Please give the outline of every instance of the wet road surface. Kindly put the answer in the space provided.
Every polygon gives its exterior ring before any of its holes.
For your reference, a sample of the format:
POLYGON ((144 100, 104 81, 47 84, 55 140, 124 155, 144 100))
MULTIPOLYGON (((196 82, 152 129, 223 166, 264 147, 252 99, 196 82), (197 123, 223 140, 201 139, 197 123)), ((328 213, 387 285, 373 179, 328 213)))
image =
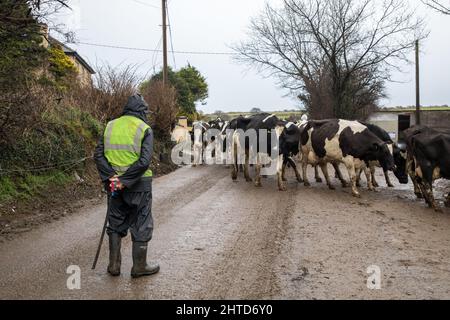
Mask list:
POLYGON ((106 206, 86 206, 79 213, 18 236, 14 240, 0 243, 0 299, 42 299, 286 299, 450 299, 450 209, 444 209, 444 213, 436 213, 414 198, 410 186, 391 189, 385 188, 383 178, 377 178, 382 186, 375 194, 362 189, 362 199, 353 199, 349 189, 328 190, 325 185, 315 184, 310 189, 297 184, 291 174, 288 192, 278 192, 274 178, 263 179, 263 188, 256 188, 241 177, 238 182, 231 182, 229 169, 220 167, 202 167, 198 168, 183 168, 167 176, 155 180, 153 209, 155 221, 154 237, 149 248, 149 259, 157 259, 161 266, 161 272, 153 277, 133 280, 129 274, 131 267, 131 245, 129 237, 122 244, 122 277, 110 278, 105 272, 107 264, 107 238, 104 243, 97 270, 92 271, 91 266, 104 218, 106 206), (81 290, 68 290, 66 283, 68 276, 65 272, 71 264, 81 268, 81 290), (367 288, 367 267, 377 265, 381 271, 381 290, 372 291, 367 288))

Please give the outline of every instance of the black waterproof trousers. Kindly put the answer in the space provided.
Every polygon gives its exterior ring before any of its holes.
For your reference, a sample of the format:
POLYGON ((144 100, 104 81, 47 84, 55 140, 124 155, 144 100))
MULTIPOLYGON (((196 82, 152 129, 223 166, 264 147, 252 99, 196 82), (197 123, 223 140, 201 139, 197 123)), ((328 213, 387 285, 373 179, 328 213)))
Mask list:
POLYGON ((109 197, 109 216, 107 233, 109 235, 113 233, 117 233, 122 237, 126 237, 129 229, 130 230, 133 242, 148 242, 152 239, 153 229, 153 221, 151 209, 152 205, 152 192, 130 192, 125 190, 116 197, 109 197))

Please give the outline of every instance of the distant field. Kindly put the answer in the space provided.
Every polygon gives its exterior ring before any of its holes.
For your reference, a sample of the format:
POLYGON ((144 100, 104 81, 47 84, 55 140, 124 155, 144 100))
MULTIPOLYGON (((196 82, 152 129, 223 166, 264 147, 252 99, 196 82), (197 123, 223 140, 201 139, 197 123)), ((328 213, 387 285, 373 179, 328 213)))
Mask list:
MULTIPOLYGON (((271 112, 266 112, 270 114, 274 114, 281 119, 287 119, 293 116, 299 118, 306 112, 300 110, 299 111, 279 112, 281 111, 271 112)), ((387 112, 414 112, 416 108, 412 107, 406 107, 404 108, 380 108, 379 112, 380 111, 387 112)), ((446 106, 429 106, 431 107, 426 106, 421 108, 422 111, 450 111, 450 107, 446 106)), ((253 114, 249 112, 231 112, 227 113, 223 113, 231 119, 237 118, 239 116, 247 116, 253 114)), ((217 115, 213 114, 209 114, 205 116, 207 120, 212 120, 217 118, 217 115)))
MULTIPOLYGON (((299 118, 306 112, 302 111, 294 112, 295 111, 291 111, 289 112, 267 112, 267 113, 276 115, 278 118, 283 119, 287 119, 291 117, 292 116, 299 117, 299 118)), ((236 118, 240 116, 245 116, 253 114, 249 112, 231 112, 229 113, 223 113, 225 114, 232 119, 236 118)), ((206 115, 206 117, 209 120, 217 118, 217 115, 213 114, 206 115)))
MULTIPOLYGON (((380 109, 380 111, 393 112, 412 112, 416 110, 414 107, 410 107, 406 108, 384 108, 380 109)), ((450 107, 442 106, 438 107, 422 107, 421 110, 424 111, 450 111, 450 107)))

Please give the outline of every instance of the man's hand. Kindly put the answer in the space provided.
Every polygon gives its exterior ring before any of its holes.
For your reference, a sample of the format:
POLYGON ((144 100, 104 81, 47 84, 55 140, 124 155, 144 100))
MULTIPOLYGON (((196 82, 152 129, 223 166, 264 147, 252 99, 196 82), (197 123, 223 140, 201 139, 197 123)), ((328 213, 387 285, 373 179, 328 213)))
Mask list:
POLYGON ((119 178, 120 177, 116 175, 116 176, 113 177, 108 180, 112 183, 115 183, 116 190, 123 190, 125 187, 121 182, 119 178))

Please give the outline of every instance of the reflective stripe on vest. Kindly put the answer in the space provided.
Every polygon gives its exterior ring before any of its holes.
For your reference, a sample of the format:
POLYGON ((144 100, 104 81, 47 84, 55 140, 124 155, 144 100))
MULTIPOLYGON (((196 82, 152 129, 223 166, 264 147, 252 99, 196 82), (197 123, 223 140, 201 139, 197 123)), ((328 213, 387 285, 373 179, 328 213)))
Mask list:
MULTIPOLYGON (((128 116, 124 116, 113 121, 109 122, 106 128, 104 136, 104 142, 105 156, 113 168, 119 175, 123 175, 133 164, 139 160, 141 152, 143 138, 146 130, 150 128, 146 123, 136 117, 128 116)), ((152 170, 147 170, 143 177, 152 177, 152 170)))
POLYGON ((134 152, 140 154, 143 135, 145 131, 149 126, 145 123, 140 124, 137 130, 133 141, 133 145, 111 144, 112 131, 116 120, 107 125, 107 129, 105 135, 105 148, 110 150, 114 150, 134 152))

